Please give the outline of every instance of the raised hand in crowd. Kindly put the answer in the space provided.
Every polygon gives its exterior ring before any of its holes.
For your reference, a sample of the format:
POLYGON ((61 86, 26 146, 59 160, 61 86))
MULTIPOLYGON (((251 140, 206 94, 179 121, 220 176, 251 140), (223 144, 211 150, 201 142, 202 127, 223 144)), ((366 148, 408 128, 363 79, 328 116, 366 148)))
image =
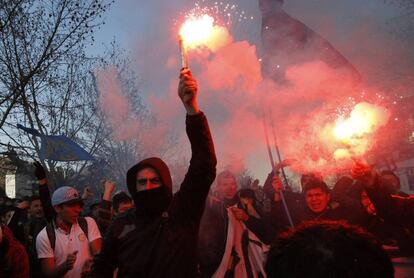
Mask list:
POLYGON ((351 171, 352 177, 357 180, 361 181, 365 186, 370 187, 374 186, 374 184, 376 180, 378 175, 376 171, 369 165, 359 161, 355 161, 354 165, 351 171))
POLYGON ((45 184, 47 183, 46 176, 46 172, 42 165, 39 161, 35 161, 33 164, 35 168, 35 169, 34 173, 36 177, 39 182, 39 184, 45 184))
POLYGON ((91 187, 88 185, 84 188, 82 196, 83 201, 84 200, 86 200, 90 198, 93 194, 91 187))
POLYGON ((116 187, 115 183, 109 180, 102 180, 103 192, 103 197, 102 199, 106 201, 110 201, 111 200, 111 196, 113 192, 114 192, 116 187))
POLYGON ((295 159, 285 159, 275 165, 275 169, 273 169, 277 172, 282 168, 290 166, 293 164, 297 162, 297 160, 295 159))
POLYGON ((27 210, 30 206, 30 204, 28 200, 24 200, 20 202, 16 205, 16 207, 21 209, 23 210, 27 210))
POLYGON ((46 218, 49 223, 51 222, 55 215, 55 212, 51 203, 51 198, 49 189, 47 185, 48 182, 46 176, 46 172, 44 168, 40 162, 38 161, 34 161, 33 165, 35 168, 34 174, 36 177, 38 181, 39 187, 39 192, 40 198, 44 212, 46 218))

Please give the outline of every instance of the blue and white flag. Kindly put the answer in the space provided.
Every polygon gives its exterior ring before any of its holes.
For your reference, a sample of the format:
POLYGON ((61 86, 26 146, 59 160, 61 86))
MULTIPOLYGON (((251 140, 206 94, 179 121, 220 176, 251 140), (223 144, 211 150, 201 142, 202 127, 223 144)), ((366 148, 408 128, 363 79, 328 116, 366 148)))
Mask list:
POLYGON ((63 135, 55 135, 49 136, 40 134, 37 130, 30 128, 25 127, 19 124, 18 123, 17 127, 32 135, 40 137, 41 139, 40 159, 42 160, 46 159, 58 161, 68 161, 91 160, 95 160, 89 153, 76 143, 67 137, 63 135))

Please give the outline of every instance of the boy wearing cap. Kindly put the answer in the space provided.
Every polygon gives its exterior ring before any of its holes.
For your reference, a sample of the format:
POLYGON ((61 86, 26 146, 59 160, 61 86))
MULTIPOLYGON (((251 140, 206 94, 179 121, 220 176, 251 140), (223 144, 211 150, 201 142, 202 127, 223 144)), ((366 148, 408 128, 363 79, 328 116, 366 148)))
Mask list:
POLYGON ((55 237, 53 244, 46 227, 38 234, 36 241, 36 248, 41 265, 43 274, 47 277, 80 277, 89 270, 93 255, 100 252, 102 242, 100 233, 95 221, 89 217, 84 218, 87 225, 87 235, 79 223, 79 218, 83 205, 82 199, 76 189, 66 186, 58 188, 53 194, 51 202, 56 214, 52 226, 55 237))

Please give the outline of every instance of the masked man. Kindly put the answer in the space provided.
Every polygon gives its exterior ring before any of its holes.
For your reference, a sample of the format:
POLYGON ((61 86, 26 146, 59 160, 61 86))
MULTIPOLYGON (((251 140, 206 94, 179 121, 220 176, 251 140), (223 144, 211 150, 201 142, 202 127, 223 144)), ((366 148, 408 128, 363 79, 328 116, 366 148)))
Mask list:
POLYGON ((182 69, 180 76, 178 94, 187 112, 186 121, 186 130, 191 146, 192 155, 189 168, 178 192, 172 194, 172 179, 167 165, 159 158, 154 157, 145 159, 134 166, 127 172, 127 183, 129 191, 134 200, 135 208, 130 210, 115 220, 107 232, 102 251, 95 261, 93 272, 93 277, 113 277, 113 271, 118 267, 118 277, 196 277, 197 273, 196 249, 200 219, 204 209, 204 204, 211 185, 215 178, 216 156, 206 117, 198 108, 197 99, 197 83, 188 69, 182 69))

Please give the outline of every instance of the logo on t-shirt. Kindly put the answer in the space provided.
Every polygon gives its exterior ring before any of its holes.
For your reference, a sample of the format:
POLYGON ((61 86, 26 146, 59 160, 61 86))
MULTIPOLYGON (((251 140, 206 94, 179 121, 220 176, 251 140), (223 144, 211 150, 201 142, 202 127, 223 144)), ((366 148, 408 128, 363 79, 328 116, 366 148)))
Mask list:
POLYGON ((86 240, 86 237, 84 233, 82 233, 78 235, 79 242, 80 241, 82 242, 86 240))

